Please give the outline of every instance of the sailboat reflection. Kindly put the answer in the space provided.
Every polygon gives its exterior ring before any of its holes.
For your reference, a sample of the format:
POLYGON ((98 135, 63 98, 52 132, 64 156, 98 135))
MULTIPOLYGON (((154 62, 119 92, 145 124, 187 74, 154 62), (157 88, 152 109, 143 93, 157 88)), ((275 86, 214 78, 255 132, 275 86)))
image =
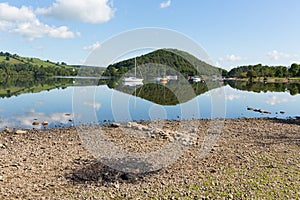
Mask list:
POLYGON ((141 82, 135 81, 137 82, 131 82, 123 81, 123 85, 130 87, 135 87, 140 85, 144 85, 143 84, 142 80, 141 82))

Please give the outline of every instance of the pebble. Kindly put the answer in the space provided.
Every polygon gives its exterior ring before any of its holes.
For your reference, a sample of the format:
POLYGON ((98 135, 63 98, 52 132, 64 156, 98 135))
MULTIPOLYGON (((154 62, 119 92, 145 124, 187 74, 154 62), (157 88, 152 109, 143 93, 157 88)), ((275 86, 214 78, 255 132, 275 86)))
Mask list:
POLYGON ((9 128, 5 128, 4 131, 6 133, 10 133, 11 132, 9 128))
POLYGON ((49 123, 46 121, 42 122, 43 127, 44 126, 47 126, 49 123))
POLYGON ((113 123, 109 125, 109 127, 116 128, 120 127, 120 124, 118 123, 113 123))
MULTIPOLYGON (((224 190, 224 199, 236 199, 235 191, 239 191, 239 182, 246 184, 254 181, 249 181, 248 173, 255 176, 256 169, 260 169, 261 158, 256 154, 265 156, 272 155, 273 148, 257 146, 256 141, 260 141, 259 137, 254 137, 249 141, 245 142, 249 135, 254 136, 253 122, 242 122, 228 121, 227 129, 228 133, 223 135, 218 144, 214 145, 216 152, 202 159, 194 159, 200 149, 194 148, 189 149, 185 155, 177 161, 157 172, 141 175, 136 182, 131 182, 131 178, 121 175, 119 183, 113 174, 109 186, 102 186, 102 177, 108 177, 110 173, 121 173, 104 168, 100 165, 93 164, 93 157, 86 154, 83 147, 78 147, 79 140, 70 140, 70 134, 65 129, 59 130, 43 130, 49 134, 30 134, 37 131, 28 131, 30 137, 20 135, 12 136, 4 133, 0 143, 8 144, 8 148, 15 151, 14 156, 9 157, 3 156, 0 161, 0 168, 6 172, 0 175, 0 195, 5 197, 1 191, 7 192, 7 198, 16 196, 20 194, 24 194, 33 199, 35 194, 40 191, 50 198, 59 198, 59 195, 74 195, 73 199, 88 198, 92 199, 99 197, 103 193, 109 199, 110 195, 120 199, 148 199, 152 198, 163 199, 177 199, 186 197, 192 199, 221 199, 219 191, 213 194, 214 190, 220 188, 220 192, 224 190), (16 164, 7 166, 19 167, 18 171, 9 167, 3 168, 1 164, 18 162, 16 164), (66 182, 66 178, 71 179, 80 183, 75 185, 70 180, 70 184, 66 182), (43 189, 43 182, 54 188, 43 189), (64 151, 67 144, 72 144, 72 148, 68 148, 68 152, 64 151), (99 182, 89 182, 89 178, 94 181, 94 174, 99 182), (49 145, 48 151, 39 150, 49 145), (17 143, 9 144, 11 137, 17 143), (245 156, 251 157, 250 161, 246 161, 245 156), (57 137, 56 131, 64 137, 57 137), (246 132, 237 138, 236 134, 246 132), (227 189, 228 184, 232 185, 232 189, 227 189), (242 159, 236 159, 235 155, 239 155, 242 159), (41 161, 41 157, 51 159, 41 161), (54 178, 52 174, 62 174, 54 178), (99 196, 87 196, 91 194, 99 194, 99 196), (35 151, 31 154, 32 148, 26 148, 31 146, 35 151), (13 180, 8 179, 12 173, 13 180), (23 177, 23 170, 26 166, 26 170, 23 177), (208 177, 209 185, 205 185, 208 177), (73 174, 78 174, 78 180, 73 174), (33 174, 42 174, 37 177, 33 174), (247 146, 249 148, 244 147, 244 141, 247 146), (52 143, 58 145, 52 147, 52 143), (246 126, 251 126, 250 130, 246 126), (31 141, 31 137, 36 140, 31 141)), ((279 156, 278 161, 292 156, 293 162, 297 164, 298 149, 291 148, 287 149, 280 145, 274 145, 279 156), (284 151, 289 154, 280 154, 284 151)), ((181 142, 197 139, 197 135, 186 132, 167 131, 161 129, 165 135, 169 133, 170 139, 177 135, 181 142)), ((284 124, 277 129, 272 127, 272 133, 281 135, 281 127, 286 134, 298 133, 299 126, 295 124, 284 124)), ((295 180, 291 175, 291 180, 283 180, 279 179, 275 186, 270 185, 280 192, 280 186, 288 182, 290 187, 295 187, 295 180)), ((257 122, 255 130, 263 130, 266 126, 266 132, 259 132, 260 137, 270 133, 268 123, 259 120, 262 124, 261 128, 257 122)), ((240 193, 250 195, 246 198, 255 198, 257 188, 246 190, 242 188, 240 193)), ((281 172, 275 168, 269 171, 271 178, 273 171, 284 177, 285 170, 281 172)), ((295 190, 289 194, 290 199, 300 193, 295 190)), ((119 129, 109 129, 108 132, 119 132, 119 129)), ((161 136, 159 132, 154 136, 160 139, 161 136)), ((298 169, 300 165, 295 165, 291 169, 298 169)), ((150 130, 156 129, 148 126, 150 130)), ((199 128, 199 134, 203 130, 199 128)), ((199 137, 199 141, 205 138, 199 137)))
POLYGON ((24 130, 16 130, 15 133, 18 134, 26 134, 28 132, 24 130))
POLYGON ((35 126, 40 124, 39 123, 38 121, 34 121, 32 124, 33 125, 35 126))

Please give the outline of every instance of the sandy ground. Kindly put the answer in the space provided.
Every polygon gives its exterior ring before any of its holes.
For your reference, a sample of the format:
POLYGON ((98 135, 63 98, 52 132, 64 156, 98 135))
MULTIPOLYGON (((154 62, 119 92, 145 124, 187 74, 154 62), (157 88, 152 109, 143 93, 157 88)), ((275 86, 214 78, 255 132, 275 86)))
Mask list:
POLYGON ((25 133, 0 133, 0 199, 300 199, 300 122, 296 120, 250 119, 226 120, 222 132, 218 135, 211 133, 215 140, 204 158, 200 151, 209 135, 207 131, 211 125, 209 120, 196 120, 186 124, 193 124, 191 133, 187 139, 180 140, 179 121, 164 121, 161 126, 161 132, 142 128, 151 126, 145 122, 137 131, 129 131, 134 128, 108 127, 100 127, 110 141, 127 152, 136 153, 156 151, 168 144, 174 144, 179 140, 183 147, 187 147, 184 152, 177 160, 162 168, 151 172, 135 173, 127 173, 104 165, 93 157, 86 147, 86 141, 80 138, 76 129, 72 128, 37 130, 29 130, 25 133))

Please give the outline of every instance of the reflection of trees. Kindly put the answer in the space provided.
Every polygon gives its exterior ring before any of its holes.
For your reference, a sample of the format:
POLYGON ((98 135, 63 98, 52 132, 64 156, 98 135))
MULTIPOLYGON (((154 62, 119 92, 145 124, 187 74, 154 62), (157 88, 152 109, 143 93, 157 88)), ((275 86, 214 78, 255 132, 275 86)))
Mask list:
POLYGON ((49 90, 57 88, 61 88, 64 89, 68 86, 72 85, 73 79, 69 79, 47 78, 36 78, 32 77, 28 78, 22 78, 10 77, 3 82, 1 83, 0 90, 0 98, 15 96, 26 93, 35 93, 40 92, 46 90, 50 91, 49 90))
POLYGON ((214 82, 212 81, 204 83, 192 84, 194 83, 189 83, 185 80, 170 81, 165 85, 158 83, 154 81, 140 86, 132 87, 124 85, 120 79, 94 79, 76 78, 72 79, 68 78, 31 78, 23 79, 11 77, 12 78, 8 79, 0 85, 0 98, 15 96, 22 94, 29 93, 37 93, 43 91, 49 91, 53 89, 59 88, 64 89, 71 85, 78 86, 93 86, 106 85, 110 88, 132 95, 137 96, 152 102, 162 105, 175 105, 189 101, 197 96, 206 92, 210 89, 214 89, 219 87, 222 85, 218 82, 214 82))
POLYGON ((168 88, 163 85, 157 84, 148 84, 146 85, 138 88, 136 92, 137 96, 141 97, 141 98, 149 100, 149 101, 157 103, 161 105, 175 105, 179 103, 179 101, 174 93, 168 88))
POLYGON ((171 81, 166 85, 158 83, 149 83, 144 85, 140 85, 135 87, 131 87, 124 85, 116 80, 114 81, 110 80, 108 84, 109 87, 128 94, 140 97, 149 101, 156 103, 160 105, 175 105, 189 101, 197 96, 206 92, 210 89, 214 89, 220 87, 220 83, 216 82, 210 82, 194 84, 180 84, 180 82, 175 81, 171 81), (113 85, 115 87, 110 87, 113 85))
POLYGON ((269 92, 267 91, 274 92, 283 92, 290 91, 288 92, 292 95, 295 95, 300 93, 300 84, 298 83, 268 83, 256 82, 236 81, 226 81, 225 84, 229 84, 232 88, 235 88, 241 90, 257 92, 257 93, 262 92, 269 92))

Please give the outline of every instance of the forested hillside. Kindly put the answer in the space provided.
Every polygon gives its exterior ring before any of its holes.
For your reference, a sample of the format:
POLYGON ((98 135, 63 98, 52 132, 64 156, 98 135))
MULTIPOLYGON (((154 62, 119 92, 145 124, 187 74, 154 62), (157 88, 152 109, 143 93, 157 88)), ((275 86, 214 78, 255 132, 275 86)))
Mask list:
POLYGON ((30 78, 34 77, 53 76, 68 76, 77 74, 77 67, 72 66, 68 66, 67 64, 63 62, 59 63, 55 63, 48 60, 47 61, 43 61, 37 58, 27 58, 14 54, 13 55, 7 52, 6 53, 0 52, 0 81, 2 81, 9 77, 30 78))
MULTIPOLYGON (((155 63, 163 65, 166 65, 180 73, 184 76, 205 75, 209 76, 214 75, 221 75, 223 69, 217 68, 202 61, 198 59, 189 53, 178 50, 172 49, 160 49, 150 53, 140 56, 136 58, 138 65, 141 65, 151 63, 155 63)), ((103 76, 119 77, 121 76, 130 70, 134 68, 135 64, 134 58, 126 60, 110 65, 104 73, 103 76)), ((168 71, 165 72, 168 74, 168 71)))

